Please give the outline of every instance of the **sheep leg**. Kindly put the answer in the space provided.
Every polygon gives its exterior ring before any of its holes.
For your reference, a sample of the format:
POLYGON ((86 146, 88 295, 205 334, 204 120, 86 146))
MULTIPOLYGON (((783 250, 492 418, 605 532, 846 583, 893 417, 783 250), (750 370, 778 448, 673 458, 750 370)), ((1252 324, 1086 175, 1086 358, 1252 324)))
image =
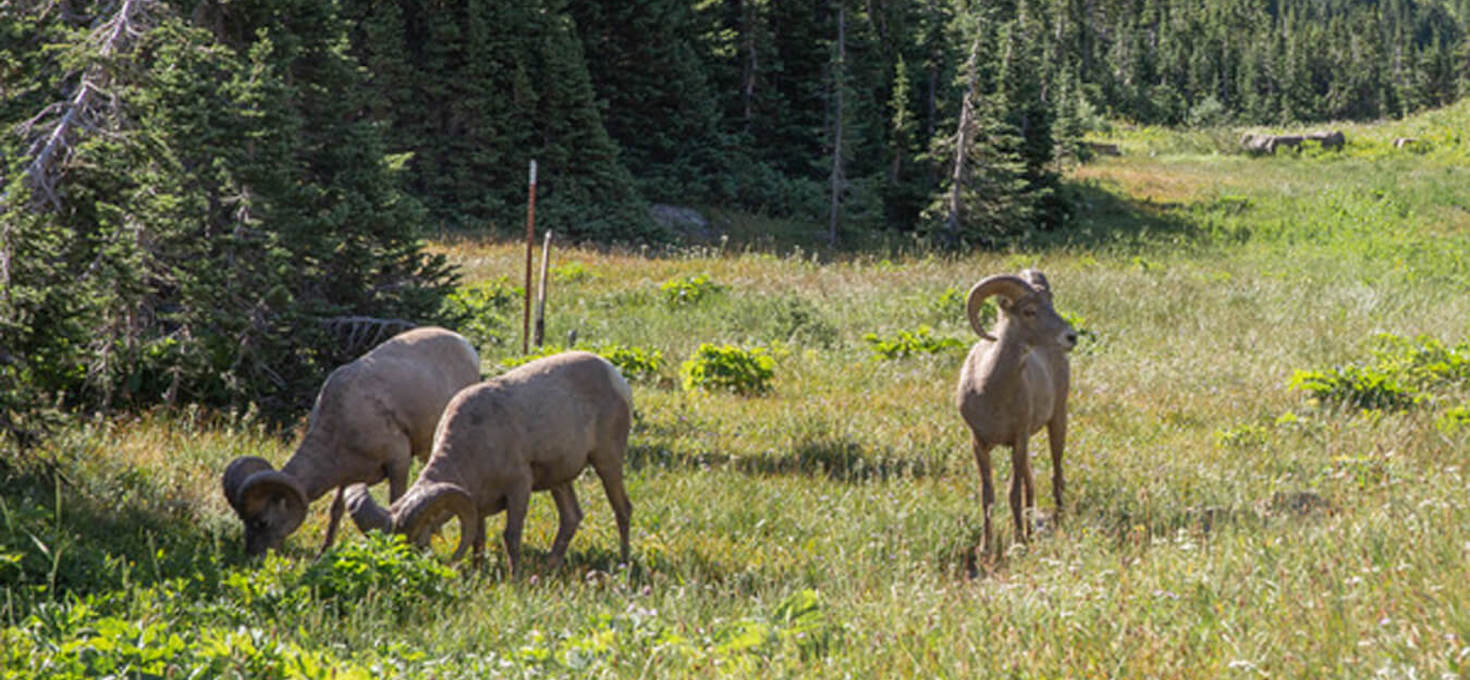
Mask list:
MULTIPOLYGON (((384 464, 386 476, 389 482, 389 503, 394 502, 406 492, 408 484, 408 478, 412 459, 406 450, 399 452, 404 455, 392 456, 389 463, 384 464)), ((406 446, 400 446, 399 449, 406 449, 406 446)))
POLYGON ((507 494, 505 501, 507 516, 505 528, 502 536, 512 578, 519 576, 520 550, 523 528, 531 493, 531 482, 529 477, 517 482, 507 494))
POLYGON ((338 526, 345 509, 345 501, 344 497, 346 486, 338 486, 333 502, 330 507, 329 522, 323 544, 318 553, 318 557, 324 554, 331 547, 334 542, 338 526))
POLYGON ((481 568, 483 563, 486 540, 486 534, 485 517, 481 514, 472 527, 461 527, 461 531, 475 531, 472 541, 472 562, 473 568, 477 570, 481 568))
POLYGON ((982 500, 983 534, 981 548, 986 552, 994 552, 991 516, 995 493, 991 472, 990 445, 983 442, 977 437, 972 437, 972 446, 982 484, 982 500))
POLYGON ((1055 524, 1060 525, 1063 513, 1064 476, 1062 463, 1067 429, 1066 414, 1062 412, 1055 417, 1048 423, 1048 441, 1050 449, 1052 465, 1052 487, 1055 506, 1055 524))
POLYGON ((1030 475, 1026 438, 1022 437, 1012 444, 1012 458, 1013 468, 1009 499, 1018 540, 1026 543, 1029 539, 1029 523, 1026 516, 1025 507, 1027 481, 1030 475))
POLYGON ((554 570, 560 568, 571 539, 583 518, 583 514, 576 497, 572 483, 568 482, 550 489, 558 510, 559 518, 558 530, 552 546, 550 558, 550 567, 554 570))
POLYGON ((625 564, 629 562, 629 535, 632 506, 624 487, 621 455, 607 457, 612 460, 594 460, 594 466, 601 481, 614 513, 620 537, 620 561, 625 564))

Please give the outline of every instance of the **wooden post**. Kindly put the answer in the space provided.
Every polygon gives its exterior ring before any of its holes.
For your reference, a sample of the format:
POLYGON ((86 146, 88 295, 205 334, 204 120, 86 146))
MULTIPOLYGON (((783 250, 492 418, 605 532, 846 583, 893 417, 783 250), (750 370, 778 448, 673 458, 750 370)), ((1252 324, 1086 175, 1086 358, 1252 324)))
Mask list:
POLYGON ((534 239, 534 226, 537 177, 537 167, 535 159, 530 161, 529 178, 528 210, 527 215, 525 261, 525 289, 523 323, 523 354, 529 354, 532 270, 532 259, 534 239))
POLYGON ((551 252, 552 230, 547 230, 545 234, 539 277, 533 339, 533 343, 538 349, 542 346, 544 338, 545 322, 545 307, 547 299, 547 292, 548 286, 547 282, 548 268, 551 252))

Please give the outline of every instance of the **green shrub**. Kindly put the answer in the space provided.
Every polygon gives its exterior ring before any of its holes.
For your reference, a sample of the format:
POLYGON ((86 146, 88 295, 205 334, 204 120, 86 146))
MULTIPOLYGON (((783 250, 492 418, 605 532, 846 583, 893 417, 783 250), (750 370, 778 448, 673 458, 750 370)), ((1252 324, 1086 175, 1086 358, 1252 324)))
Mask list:
POLYGON ((1373 351, 1374 365, 1378 370, 1399 376, 1400 380, 1420 389, 1432 389, 1444 386, 1470 382, 1470 342, 1463 342, 1459 345, 1450 347, 1431 337, 1421 336, 1411 339, 1384 334, 1377 337, 1380 347, 1373 351))
POLYGON ((709 297, 723 291, 725 287, 713 281, 705 274, 699 274, 672 278, 663 283, 660 288, 664 301, 671 306, 677 306, 698 304, 709 297))
POLYGON ((633 382, 655 380, 663 366, 663 356, 661 350, 634 346, 627 346, 615 343, 591 347, 578 347, 568 348, 558 345, 545 345, 526 355, 509 357, 499 360, 502 366, 508 368, 516 367, 537 359, 576 349, 593 352, 615 365, 626 379, 633 382))
POLYGON ((502 344, 506 339, 514 335, 513 313, 517 302, 523 299, 525 289, 512 285, 507 279, 503 278, 459 287, 444 299, 442 312, 456 330, 466 337, 474 346, 479 347, 502 344))
POLYGON ((363 541, 340 543, 307 568, 300 578, 300 586, 310 590, 318 600, 334 606, 339 613, 345 613, 365 598, 372 597, 387 603, 393 611, 401 613, 412 606, 445 600, 449 594, 448 584, 455 575, 454 571, 440 562, 430 553, 416 550, 400 535, 369 531, 363 541))
POLYGON ((663 356, 661 350, 615 344, 601 346, 594 351, 617 367, 624 377, 631 381, 647 381, 656 379, 663 365, 663 356))
MULTIPOLYGON (((927 307, 926 317, 936 323, 958 320, 963 323, 969 323, 965 318, 965 302, 967 291, 952 287, 948 287, 936 296, 918 301, 927 307)), ((994 322, 996 309, 993 301, 988 299, 983 301, 979 315, 982 324, 987 326, 994 322)))
POLYGON ((920 354, 933 354, 952 351, 963 351, 967 346, 963 341, 953 338, 942 338, 934 336, 930 327, 922 325, 914 332, 901 330, 892 338, 883 338, 874 333, 867 333, 863 338, 872 348, 875 355, 888 360, 901 359, 920 354))
POLYGON ((769 392, 769 384, 774 374, 774 360, 764 348, 745 349, 729 345, 719 346, 703 342, 698 348, 694 356, 682 364, 680 371, 684 389, 726 390, 745 395, 769 392))
POLYGON ((1358 409, 1402 410, 1412 407, 1417 401, 1413 392, 1399 383, 1393 375, 1368 367, 1348 365, 1325 371, 1296 371, 1288 382, 1290 387, 1307 391, 1322 403, 1358 409))
POLYGON ((1360 409, 1403 410, 1432 399, 1432 391, 1470 382, 1470 342, 1450 347, 1437 340, 1423 336, 1410 339, 1389 335, 1381 335, 1377 338, 1379 346, 1372 351, 1372 360, 1363 364, 1353 364, 1322 371, 1296 371, 1290 380, 1289 386, 1306 391, 1323 403, 1360 409))
POLYGON ((1446 410, 1436 423, 1437 428, 1444 433, 1456 433, 1470 430, 1470 404, 1454 406, 1446 410))
POLYGON ((1095 342, 1097 339, 1097 333, 1091 328, 1086 319, 1078 315, 1063 312, 1059 312, 1060 316, 1077 332, 1079 345, 1084 341, 1095 342))
POLYGON ((576 283, 598 278, 597 274, 578 261, 575 261, 553 267, 549 270, 553 280, 559 283, 576 283))
POLYGON ((268 680, 291 678, 329 678, 351 679, 381 677, 325 652, 306 650, 260 628, 195 626, 177 619, 130 620, 104 615, 84 602, 64 604, 44 603, 14 627, 0 629, 0 678, 79 680, 87 678, 207 678, 230 677, 268 680))

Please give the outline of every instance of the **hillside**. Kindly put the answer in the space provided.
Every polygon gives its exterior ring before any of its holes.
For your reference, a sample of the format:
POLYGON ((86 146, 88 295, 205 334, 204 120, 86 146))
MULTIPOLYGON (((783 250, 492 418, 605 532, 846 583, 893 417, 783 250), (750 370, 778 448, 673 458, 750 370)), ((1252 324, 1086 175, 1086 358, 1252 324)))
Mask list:
MULTIPOLYGON (((617 564, 614 521, 593 475, 577 482, 586 516, 562 571, 545 571, 556 515, 545 493, 534 498, 524 545, 532 576, 512 582, 493 538, 484 569, 444 568, 456 526, 425 555, 349 530, 325 559, 311 559, 325 527, 324 500, 282 554, 252 565, 240 553, 240 527, 218 490, 218 472, 238 454, 283 461, 293 444, 250 421, 190 408, 71 423, 28 455, 0 458, 0 678, 149 677, 756 677, 1459 677, 1470 669, 1470 238, 1469 107, 1464 104, 1394 122, 1344 125, 1346 150, 1249 158, 1234 151, 1239 128, 1200 133, 1118 125, 1096 135, 1124 152, 1070 169, 1061 182, 1079 228, 991 252, 936 254, 899 239, 864 250, 831 250, 762 239, 773 223, 728 212, 713 224, 729 238, 663 252, 605 248, 559 248, 553 263, 547 335, 618 356, 634 380, 637 414, 626 468, 634 509, 632 563, 617 564), (960 297, 982 275, 1040 267, 1083 341, 1072 357, 1074 378, 1062 521, 1050 501, 1051 461, 1036 457, 1041 532, 1029 546, 1014 542, 1003 494, 1011 473, 1006 454, 996 456, 1002 499, 994 512, 1006 548, 997 561, 972 560, 980 529, 978 476, 951 396, 959 362, 970 340, 960 297), (761 349, 773 362, 767 389, 746 395, 683 387, 681 366, 705 342, 761 349), (1400 135, 1425 140, 1419 149, 1392 149, 1400 135)), ((520 245, 474 234, 451 234, 428 245, 462 272, 458 299, 475 311, 472 335, 491 374, 518 359, 520 245)), ((821 233, 824 224, 782 223, 792 238, 821 233)))

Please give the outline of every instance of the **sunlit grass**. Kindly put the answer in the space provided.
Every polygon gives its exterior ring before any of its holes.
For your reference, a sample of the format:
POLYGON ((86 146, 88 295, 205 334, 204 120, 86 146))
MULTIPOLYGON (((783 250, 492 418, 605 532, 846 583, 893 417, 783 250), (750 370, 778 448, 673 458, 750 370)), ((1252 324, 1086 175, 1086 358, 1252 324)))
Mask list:
MULTIPOLYGON (((1463 677, 1470 662, 1470 428, 1449 426, 1447 412, 1470 399, 1470 384, 1444 384, 1426 404, 1397 412, 1363 411, 1317 404, 1288 384, 1293 373, 1364 361, 1380 333, 1461 342, 1470 330, 1470 248, 1460 211, 1463 169, 1397 158, 1215 158, 1194 151, 1151 158, 1125 155, 1077 170, 1099 203, 1078 213, 1097 233, 1012 252, 938 255, 802 249, 737 228, 726 241, 663 253, 560 246, 548 310, 547 339, 654 348, 665 355, 660 375, 634 384, 637 411, 626 468, 634 509, 632 562, 619 565, 613 516, 594 475, 575 485, 585 516, 562 571, 545 569, 557 518, 545 494, 534 497, 524 540, 528 575, 508 581, 494 517, 485 565, 447 580, 448 599, 410 607, 378 591, 346 611, 327 611, 306 574, 326 526, 323 500, 280 558, 250 566, 239 555, 239 528, 218 490, 218 472, 238 454, 284 461, 298 433, 277 435, 186 412, 73 426, 37 452, 65 477, 50 488, 43 468, 7 486, 0 559, 6 634, 0 677, 34 676, 45 654, 74 655, 85 636, 44 623, 84 598, 103 614, 178 631, 252 631, 281 665, 305 655, 324 668, 379 677, 751 677, 1463 677), (967 433, 951 402, 961 351, 883 360, 862 338, 928 327, 935 338, 973 339, 955 295, 985 275, 1033 266, 1047 271, 1060 310, 1085 321, 1089 334, 1075 353, 1063 520, 1057 523, 1044 435, 1032 439, 1043 527, 1034 543, 1018 546, 1010 535, 1008 454, 997 456, 1002 558, 970 568, 982 518, 967 433), (770 391, 753 396, 681 389, 676 368, 704 342, 766 348, 776 360, 770 391), (660 290, 667 280, 703 274, 720 289, 689 305, 668 303, 660 290)), ((523 276, 523 246, 459 235, 432 246, 462 268, 465 283, 523 276)), ((480 347, 488 374, 519 352, 519 308, 501 344, 480 347)), ((444 560, 457 537, 453 526, 425 559, 444 560)), ((365 539, 349 526, 339 540, 356 547, 365 539)))

